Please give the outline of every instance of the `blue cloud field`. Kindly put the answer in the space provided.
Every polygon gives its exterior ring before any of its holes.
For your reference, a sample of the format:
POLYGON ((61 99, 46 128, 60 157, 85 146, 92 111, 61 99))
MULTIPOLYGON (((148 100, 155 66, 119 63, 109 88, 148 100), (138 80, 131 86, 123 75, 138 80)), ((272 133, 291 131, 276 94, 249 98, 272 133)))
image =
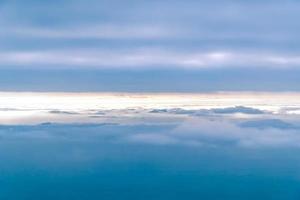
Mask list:
MULTIPOLYGON (((20 101, 16 99, 0 109, 0 119, 3 123, 0 127, 0 168, 1 172, 0 179, 1 190, 0 197, 4 199, 117 199, 121 198, 128 199, 196 199, 202 198, 213 199, 254 199, 258 198, 285 199, 295 199, 299 197, 300 172, 299 168, 300 138, 300 107, 296 104, 284 103, 290 96, 282 100, 281 106, 265 107, 259 103, 253 107, 246 106, 257 99, 250 101, 241 94, 229 94, 219 96, 223 105, 235 95, 240 96, 237 101, 245 102, 241 105, 230 105, 226 107, 210 106, 216 99, 217 94, 202 96, 189 96, 185 94, 160 96, 126 94, 102 95, 59 95, 53 100, 46 94, 32 94, 19 95, 20 101), (86 109, 85 101, 106 101, 107 98, 111 103, 110 108, 86 109), (24 99, 33 97, 50 99, 38 105, 28 105, 24 99), (54 101, 64 102, 64 98, 71 99, 78 104, 54 106, 54 101), (126 107, 133 101, 142 104, 134 108, 126 107), (120 109, 118 104, 112 104, 115 99, 123 103, 120 109), (148 97, 152 103, 142 105, 148 97), (190 107, 191 102, 198 103, 190 107), (6 120, 10 117, 10 123, 6 120)), ((14 97, 17 93, 0 95, 0 100, 14 97)), ((279 94, 267 94, 273 96, 279 94)))

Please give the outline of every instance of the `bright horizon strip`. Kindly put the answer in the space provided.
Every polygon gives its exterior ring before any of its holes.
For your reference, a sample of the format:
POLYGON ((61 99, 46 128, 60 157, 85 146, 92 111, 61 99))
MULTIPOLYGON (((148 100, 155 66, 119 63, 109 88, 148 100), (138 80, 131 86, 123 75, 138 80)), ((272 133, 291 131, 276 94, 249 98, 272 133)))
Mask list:
POLYGON ((300 93, 276 92, 277 93, 263 92, 228 92, 206 93, 92 93, 36 92, 0 92, 0 124, 36 124, 45 122, 66 123, 130 123, 137 120, 142 120, 148 110, 155 109, 167 109, 178 108, 188 110, 219 108, 241 106, 255 108, 262 110, 268 111, 274 114, 279 113, 284 108, 292 108, 294 113, 290 113, 298 115, 300 108, 300 93), (92 113, 99 111, 106 111, 103 117, 91 117, 92 113), (141 110, 137 113, 126 113, 130 109, 141 110), (65 111, 79 113, 72 115, 63 113, 65 111), (61 111, 62 113, 51 113, 51 111, 61 111))
POLYGON ((232 106, 248 106, 272 111, 276 111, 276 108, 284 106, 292 107, 296 107, 300 106, 300 93, 294 92, 227 92, 205 93, 104 93, 75 93, 53 92, 0 92, 0 109, 52 109, 75 110, 106 109, 118 109, 141 108, 147 109, 160 108, 173 108, 192 109, 225 107, 232 106))

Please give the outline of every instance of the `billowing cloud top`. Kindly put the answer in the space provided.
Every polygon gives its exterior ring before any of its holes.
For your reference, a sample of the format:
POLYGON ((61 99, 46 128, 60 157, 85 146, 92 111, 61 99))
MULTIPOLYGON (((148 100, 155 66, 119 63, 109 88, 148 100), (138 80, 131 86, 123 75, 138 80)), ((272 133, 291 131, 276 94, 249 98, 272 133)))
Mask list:
POLYGON ((207 94, 113 94, 95 93, 91 94, 41 93, 1 93, 0 98, 0 136, 4 141, 19 140, 23 141, 32 140, 44 141, 77 140, 124 144, 173 145, 197 147, 227 146, 232 147, 300 147, 299 125, 300 119, 299 111, 300 109, 299 94, 248 94, 227 93, 207 94), (266 103, 266 99, 275 99, 275 101, 266 103))

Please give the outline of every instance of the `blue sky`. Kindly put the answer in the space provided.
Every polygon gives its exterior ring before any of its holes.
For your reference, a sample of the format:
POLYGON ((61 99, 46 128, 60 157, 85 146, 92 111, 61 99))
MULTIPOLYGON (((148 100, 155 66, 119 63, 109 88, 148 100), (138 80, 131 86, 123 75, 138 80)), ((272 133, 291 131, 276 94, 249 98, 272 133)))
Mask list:
POLYGON ((273 0, 269 1, 195 1, 191 0, 183 1, 108 1, 80 0, 58 1, 0 1, 0 73, 0 90, 9 91, 93 91, 186 92, 217 91, 221 90, 288 91, 300 91, 298 78, 300 59, 299 39, 300 27, 298 22, 300 3, 292 0, 280 1, 273 0))

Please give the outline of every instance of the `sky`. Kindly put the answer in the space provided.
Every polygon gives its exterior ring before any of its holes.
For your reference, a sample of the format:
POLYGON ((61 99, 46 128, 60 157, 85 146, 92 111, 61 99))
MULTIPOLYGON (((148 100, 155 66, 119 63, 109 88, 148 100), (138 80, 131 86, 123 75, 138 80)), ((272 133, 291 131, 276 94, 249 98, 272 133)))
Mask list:
POLYGON ((294 200, 300 198, 300 37, 300 11, 300 1, 292 0, 73 0, 0 0, 0 199, 21 200, 101 199, 105 200, 126 199, 162 200, 203 199, 219 200, 250 199, 294 200))
POLYGON ((87 2, 82 0, 41 1, 33 0, 24 1, 12 0, 1 0, 0 5, 0 80, 0 91, 48 91, 99 92, 103 91, 128 92, 196 92, 219 91, 299 91, 299 66, 300 62, 299 47, 299 32, 300 28, 298 23, 300 3, 294 0, 248 1, 237 0, 221 1, 196 0, 178 1, 145 1, 91 0, 87 2))

